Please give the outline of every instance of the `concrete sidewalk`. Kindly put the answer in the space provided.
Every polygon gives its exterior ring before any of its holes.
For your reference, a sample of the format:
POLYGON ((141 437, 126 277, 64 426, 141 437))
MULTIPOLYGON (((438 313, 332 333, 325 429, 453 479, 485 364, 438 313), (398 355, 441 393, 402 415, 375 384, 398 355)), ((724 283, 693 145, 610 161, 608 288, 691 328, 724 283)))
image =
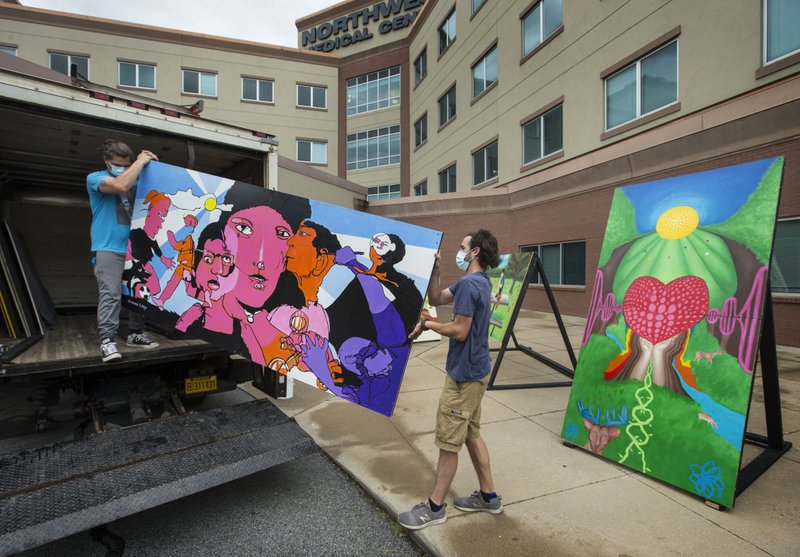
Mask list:
MULTIPOLYGON (((481 431, 490 451, 497 492, 503 496, 504 513, 495 516, 484 513, 463 513, 452 507, 452 496, 468 494, 479 487, 466 450, 461 451, 460 467, 448 499, 448 522, 410 534, 432 554, 445 556, 498 555, 586 556, 611 555, 796 556, 800 549, 800 349, 779 347, 779 358, 784 435, 795 446, 736 500, 736 508, 722 512, 709 508, 699 498, 580 450, 564 447, 559 436, 569 393, 569 387, 486 392, 481 431)), ((439 453, 433 442, 436 407, 443 382, 447 341, 415 343, 393 418, 389 419, 296 382, 293 399, 276 401, 318 444, 393 516, 428 498, 439 453)), ((523 311, 514 329, 519 342, 569 366, 569 359, 551 314, 523 311)), ((566 379, 522 353, 506 353, 496 384, 566 379)), ((757 379, 747 431, 765 434, 760 375, 757 379)), ((568 332, 577 353, 585 320, 565 316, 568 332)), ((759 451, 746 444, 744 462, 751 460, 759 451)))

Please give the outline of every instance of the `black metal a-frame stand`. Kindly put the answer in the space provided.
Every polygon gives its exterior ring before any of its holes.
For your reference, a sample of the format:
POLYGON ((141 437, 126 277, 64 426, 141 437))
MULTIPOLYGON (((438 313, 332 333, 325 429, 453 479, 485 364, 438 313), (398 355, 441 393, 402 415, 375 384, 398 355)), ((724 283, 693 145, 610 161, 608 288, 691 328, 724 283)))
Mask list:
MULTIPOLYGON (((746 465, 740 469, 736 486, 735 497, 737 497, 787 452, 793 445, 783 439, 782 414, 780 401, 779 378, 771 290, 768 282, 767 287, 759 348, 767 434, 766 436, 749 432, 745 432, 745 442, 762 447, 762 452, 746 465)), ((717 504, 706 501, 709 506, 720 508, 717 504)))
POLYGON ((487 387, 488 390, 501 390, 571 386, 573 381, 495 385, 495 380, 506 351, 519 351, 539 361, 571 379, 574 375, 574 371, 577 361, 559 311, 551 288, 537 253, 534 252, 508 325, 504 334, 500 348, 490 350, 498 352, 487 387), (572 364, 572 369, 541 354, 526 346, 519 343, 513 331, 520 310, 529 284, 535 275, 534 273, 538 273, 547 296, 572 364), (508 346, 510 339, 514 344, 513 348, 508 346))

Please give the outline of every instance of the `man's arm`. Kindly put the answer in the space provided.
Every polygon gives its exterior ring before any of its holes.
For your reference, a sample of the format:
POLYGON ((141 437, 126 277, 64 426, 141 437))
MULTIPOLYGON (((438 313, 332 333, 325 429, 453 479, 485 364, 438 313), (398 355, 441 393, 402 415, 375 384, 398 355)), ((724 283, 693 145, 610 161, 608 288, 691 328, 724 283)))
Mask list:
POLYGON ((435 307, 451 303, 453 303, 454 297, 449 288, 441 289, 440 267, 440 253, 435 253, 435 259, 433 271, 428 286, 428 293, 427 293, 429 304, 435 307))
POLYGON ((447 323, 443 323, 427 320, 422 322, 425 327, 435 332, 447 337, 461 342, 465 341, 469 333, 473 320, 472 316, 467 316, 456 314, 451 322, 447 323))
POLYGON ((158 160, 157 156, 149 151, 143 150, 127 170, 117 177, 107 177, 102 180, 98 188, 101 193, 110 194, 121 194, 126 192, 134 186, 139 175, 144 167, 148 164, 150 160, 158 160))

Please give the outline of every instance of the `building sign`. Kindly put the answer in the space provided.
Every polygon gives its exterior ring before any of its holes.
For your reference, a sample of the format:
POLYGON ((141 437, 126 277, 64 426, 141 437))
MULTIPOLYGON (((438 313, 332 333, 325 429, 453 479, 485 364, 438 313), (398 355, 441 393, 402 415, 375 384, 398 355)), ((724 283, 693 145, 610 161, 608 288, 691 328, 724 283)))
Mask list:
POLYGON ((321 24, 302 32, 302 46, 311 50, 327 52, 346 47, 374 37, 374 29, 380 34, 386 34, 398 30, 410 27, 417 15, 419 10, 424 4, 425 0, 384 0, 373 5, 321 24))

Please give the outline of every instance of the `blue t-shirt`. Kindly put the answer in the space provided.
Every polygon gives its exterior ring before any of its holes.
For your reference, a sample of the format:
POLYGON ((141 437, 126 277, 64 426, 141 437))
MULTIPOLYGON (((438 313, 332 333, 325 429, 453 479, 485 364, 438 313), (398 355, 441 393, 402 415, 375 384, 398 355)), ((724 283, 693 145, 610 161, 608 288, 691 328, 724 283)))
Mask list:
POLYGON ((474 272, 466 275, 448 289, 454 296, 453 315, 472 316, 472 324, 467 338, 462 342, 450 338, 446 364, 446 370, 454 381, 479 381, 490 372, 490 357, 488 339, 490 313, 491 281, 484 272, 474 272))
POLYGON ((103 179, 112 176, 107 170, 100 170, 87 175, 87 187, 92 212, 91 237, 91 251, 108 251, 121 254, 126 254, 130 231, 132 206, 135 193, 135 187, 130 189, 126 194, 119 195, 102 193, 98 190, 103 179))

